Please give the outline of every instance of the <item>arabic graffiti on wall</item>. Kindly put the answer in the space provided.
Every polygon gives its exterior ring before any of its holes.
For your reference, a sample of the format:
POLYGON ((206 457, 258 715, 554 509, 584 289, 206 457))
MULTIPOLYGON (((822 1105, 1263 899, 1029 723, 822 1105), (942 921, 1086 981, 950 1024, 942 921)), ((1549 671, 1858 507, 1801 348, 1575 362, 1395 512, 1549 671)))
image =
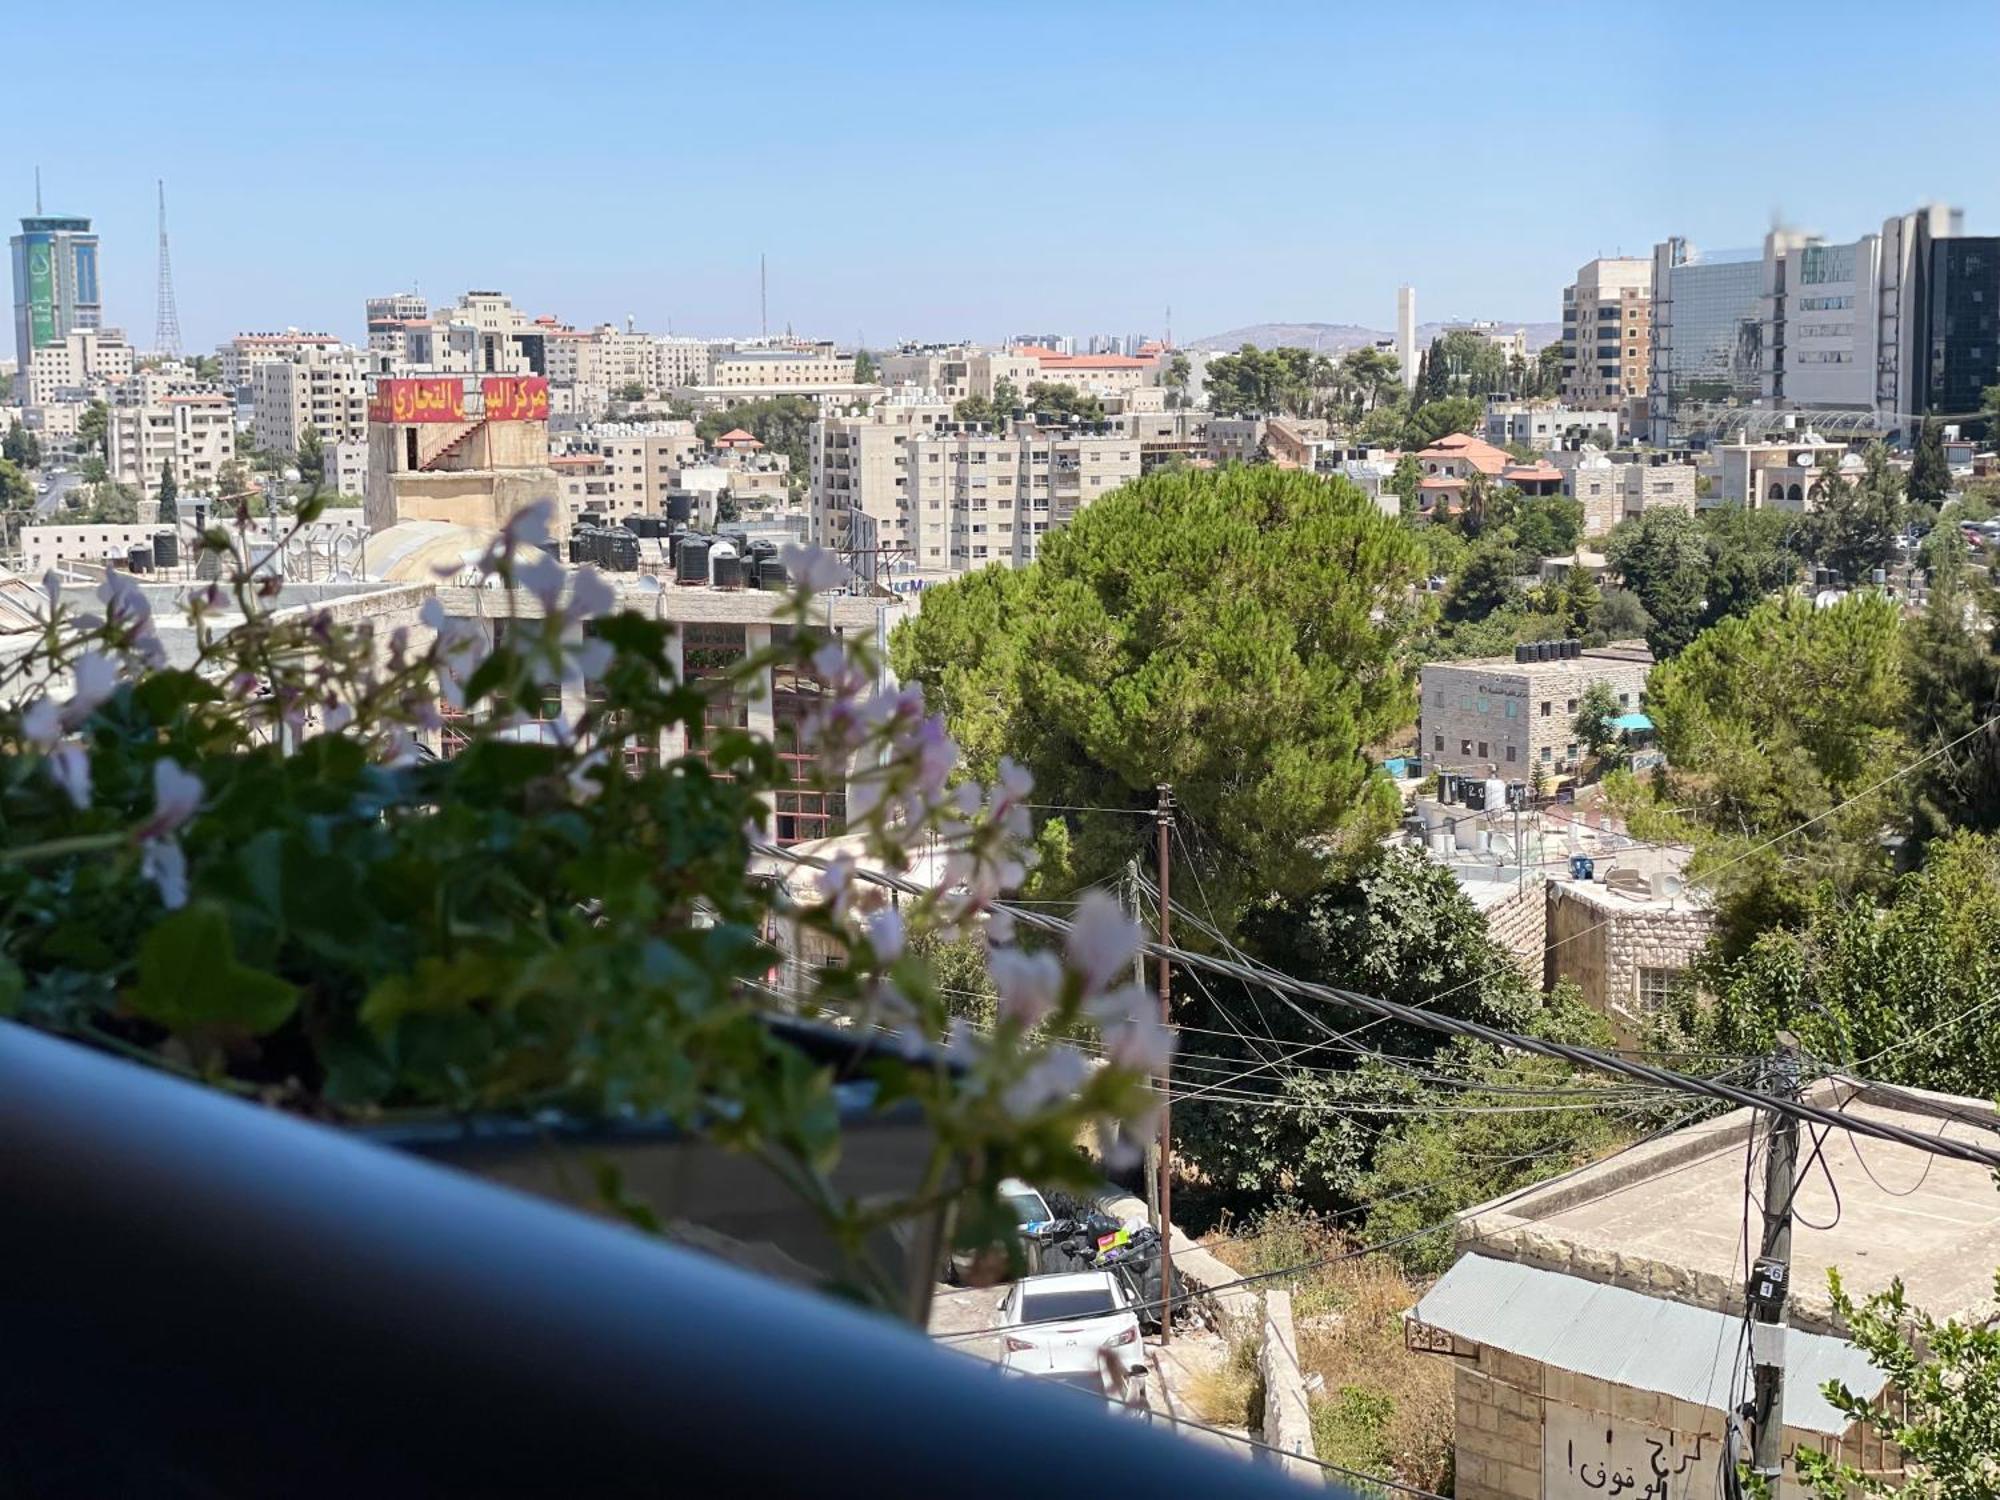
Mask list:
POLYGON ((1679 1432, 1551 1402, 1544 1406, 1543 1449, 1543 1493, 1547 1500, 1681 1500, 1688 1495, 1706 1497, 1713 1493, 1717 1444, 1706 1435, 1679 1432))
POLYGON ((549 414, 549 383, 544 376, 490 376, 482 380, 485 419, 489 421, 546 421, 549 414))
POLYGON ((377 381, 369 406, 369 418, 371 422, 400 424, 411 423, 464 422, 466 418, 463 383, 458 376, 384 379, 377 381))

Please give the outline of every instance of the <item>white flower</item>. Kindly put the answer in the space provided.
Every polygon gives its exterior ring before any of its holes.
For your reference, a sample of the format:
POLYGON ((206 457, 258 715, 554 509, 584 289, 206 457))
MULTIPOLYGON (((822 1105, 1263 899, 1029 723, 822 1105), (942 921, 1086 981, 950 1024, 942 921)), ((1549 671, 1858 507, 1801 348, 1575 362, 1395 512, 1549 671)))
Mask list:
POLYGON ((1002 947, 992 950, 988 956, 988 968, 999 997, 997 1011, 1000 1019, 1031 1027, 1039 1023, 1054 1007, 1061 992, 1064 976, 1060 962, 1049 952, 1023 952, 1019 949, 1002 947))
POLYGON ((805 593, 822 593, 840 587, 848 578, 848 571, 833 553, 823 548, 787 543, 780 549, 780 558, 795 589, 805 593))
POLYGON ((178 841, 170 837, 147 840, 142 847, 141 874, 158 887, 164 907, 174 911, 185 905, 188 896, 186 858, 178 841))
POLYGON ((589 800, 601 792, 603 783, 596 772, 608 762, 608 752, 602 748, 597 748, 584 755, 568 773, 566 778, 573 796, 579 800, 589 800))
POLYGON ((968 818, 976 814, 983 801, 983 794, 979 785, 971 780, 960 784, 954 790, 953 799, 958 811, 964 816, 968 818))
POLYGON ((74 667, 75 693, 61 711, 61 720, 64 728, 73 729, 84 723, 90 716, 116 690, 117 668, 109 658, 92 650, 79 658, 74 667))
POLYGON ((61 734, 60 712, 52 700, 45 697, 36 700, 21 716, 21 731, 24 739, 30 744, 46 752, 54 747, 61 734))
POLYGON ((565 682, 601 680, 615 658, 615 650, 608 642, 590 637, 574 645, 566 654, 565 682))
POLYGON ((200 806, 204 790, 200 777, 185 770, 169 757, 154 762, 155 810, 136 835, 142 840, 160 840, 173 833, 188 822, 200 806))
POLYGON ((999 761, 995 792, 996 809, 1000 809, 1023 802, 1033 790, 1033 774, 1004 754, 999 761))
POLYGON ((903 950, 905 939, 904 923, 899 912, 893 908, 884 908, 869 916, 866 923, 866 932, 878 962, 886 965, 894 962, 903 950))
POLYGON ((322 717, 323 729, 328 733, 337 733, 351 723, 354 716, 352 707, 345 703, 335 703, 324 710, 322 717))
POLYGON ((566 612, 570 619, 579 621, 593 619, 611 611, 616 605, 615 592, 594 567, 587 565, 578 569, 572 576, 570 597, 566 612))
POLYGON ((1136 1015, 1124 1023, 1108 1028, 1104 1033, 1107 1060, 1112 1064, 1147 1076, 1164 1074, 1173 1054, 1175 1039, 1171 1031, 1151 1015, 1136 1015))
POLYGON ((995 909, 987 914, 985 930, 989 945, 1003 945, 1012 942, 1015 936, 1016 924, 1011 914, 1003 909, 995 909))
POLYGON ((107 605, 106 616, 114 622, 128 623, 142 629, 150 622, 150 607, 139 587, 126 572, 107 572, 95 595, 107 605))
POLYGON ((1131 960, 1143 937, 1140 929, 1109 894, 1093 888, 1080 901, 1066 948, 1072 967, 1082 975, 1087 993, 1103 991, 1131 960))
POLYGON ((1066 1045, 1058 1045, 1052 1048, 1002 1095, 1002 1106, 1017 1119, 1027 1118, 1039 1113, 1051 1104, 1072 1094, 1089 1076, 1089 1065, 1079 1052, 1066 1045))
POLYGON ((515 564, 514 577, 549 610, 555 610, 565 576, 563 566, 547 553, 538 551, 531 557, 515 564))
POLYGON ((85 810, 90 806, 92 791, 92 774, 88 754, 81 745, 65 744, 54 750, 47 763, 50 776, 78 810, 85 810))
POLYGON ((844 919, 855 898, 853 875, 855 866, 851 857, 842 855, 830 862, 828 868, 820 873, 818 883, 820 895, 831 907, 835 921, 844 919))
POLYGON ((523 546, 540 547, 545 545, 549 537, 549 529, 554 509, 554 501, 546 498, 536 501, 516 512, 506 524, 503 534, 510 546, 516 548, 523 546))

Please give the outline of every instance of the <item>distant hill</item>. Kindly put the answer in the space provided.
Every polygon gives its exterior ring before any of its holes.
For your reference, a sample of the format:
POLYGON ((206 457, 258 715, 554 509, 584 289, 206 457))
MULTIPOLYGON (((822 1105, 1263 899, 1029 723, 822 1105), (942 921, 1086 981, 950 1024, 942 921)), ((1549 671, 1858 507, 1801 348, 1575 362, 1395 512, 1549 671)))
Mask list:
MULTIPOLYGON (((1334 355, 1394 338, 1393 332, 1354 324, 1309 323, 1267 323, 1247 326, 1195 340, 1190 347, 1201 350, 1232 351, 1247 343, 1263 348, 1299 347, 1334 355)), ((1560 322, 1501 322, 1504 329, 1523 329, 1530 353, 1561 338, 1560 322)), ((1442 332, 1442 322, 1419 323, 1416 340, 1420 351, 1442 332)))

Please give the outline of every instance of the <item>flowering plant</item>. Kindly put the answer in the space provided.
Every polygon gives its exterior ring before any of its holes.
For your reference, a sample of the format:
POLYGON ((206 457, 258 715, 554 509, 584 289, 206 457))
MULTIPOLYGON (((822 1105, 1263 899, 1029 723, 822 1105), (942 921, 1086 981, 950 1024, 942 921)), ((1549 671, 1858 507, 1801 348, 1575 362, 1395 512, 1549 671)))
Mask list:
POLYGON ((1087 901, 1063 949, 1024 949, 996 902, 1023 877, 1028 777, 1009 765, 990 788, 954 778, 956 750, 915 689, 886 684, 868 648, 826 630, 814 600, 842 576, 826 553, 794 548, 773 644, 709 678, 682 676, 667 622, 615 607, 615 591, 589 567, 565 570, 546 554, 547 504, 522 511, 460 578, 505 604, 503 629, 450 614, 434 589, 405 624, 339 618, 317 605, 281 609, 277 582, 245 568, 186 597, 188 661, 171 666, 145 593, 127 574, 106 576, 96 612, 75 609, 51 577, 45 626, 0 678, 0 1013, 277 1104, 347 1123, 405 1110, 534 1112, 667 1119, 763 1160, 797 1191, 851 1258, 849 1285, 885 1303, 898 1295, 865 1256, 873 1232, 955 1204, 961 1247, 988 1250, 1012 1237, 995 1189, 1004 1176, 1076 1180, 1079 1135, 1093 1124, 1112 1141, 1145 1110, 1167 1039, 1143 993, 1119 986, 1140 934, 1109 901, 1087 901), (842 856, 806 885, 770 878, 770 797, 798 784, 769 739, 707 711, 719 695, 754 696, 776 665, 817 689, 801 731, 821 784, 846 791, 849 832, 866 862, 895 873, 920 849, 945 851, 945 876, 918 893, 893 895, 842 856), (814 1018, 902 1039, 870 1065, 878 1107, 914 1101, 933 1140, 921 1181, 893 1201, 854 1201, 833 1185, 842 1143, 833 1079, 767 1023, 774 1014, 814 1018), (1001 1004, 990 1029, 954 1023, 917 940, 939 933, 984 944, 1001 1004), (772 983, 809 935, 831 958, 772 983), (579 711, 548 715, 563 683, 584 685, 579 711))

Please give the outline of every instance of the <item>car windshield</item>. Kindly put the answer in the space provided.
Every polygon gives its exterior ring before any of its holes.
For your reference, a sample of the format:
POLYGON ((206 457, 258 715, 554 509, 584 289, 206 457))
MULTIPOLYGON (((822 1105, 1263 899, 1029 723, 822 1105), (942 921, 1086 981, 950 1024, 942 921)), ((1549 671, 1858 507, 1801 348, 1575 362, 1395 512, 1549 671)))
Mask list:
POLYGON ((1046 1207, 1038 1196, 1029 1194, 1008 1194, 1005 1200, 1019 1223, 1026 1224, 1044 1221, 1047 1217, 1046 1207))
POLYGON ((1022 1322, 1080 1319, 1108 1315, 1118 1310, 1109 1286, 1029 1293, 1022 1298, 1022 1322))

